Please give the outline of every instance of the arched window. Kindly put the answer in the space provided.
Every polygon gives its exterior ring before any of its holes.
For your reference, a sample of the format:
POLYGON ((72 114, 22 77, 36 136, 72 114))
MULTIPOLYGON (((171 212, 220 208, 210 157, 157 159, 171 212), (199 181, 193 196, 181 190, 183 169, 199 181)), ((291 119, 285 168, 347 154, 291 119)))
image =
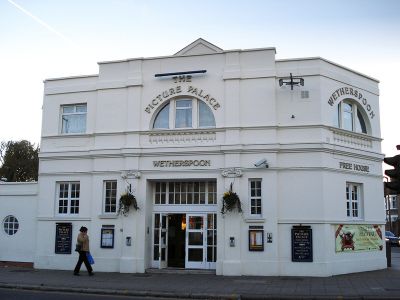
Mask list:
POLYGON ((155 129, 176 129, 199 128, 211 128, 215 127, 215 119, 211 108, 204 102, 194 98, 179 98, 170 100, 157 114, 154 120, 153 127, 155 129))
POLYGON ((335 115, 335 126, 343 129, 359 133, 363 133, 367 134, 367 124, 363 115, 362 108, 354 101, 348 99, 341 101, 338 105, 338 109, 335 115))

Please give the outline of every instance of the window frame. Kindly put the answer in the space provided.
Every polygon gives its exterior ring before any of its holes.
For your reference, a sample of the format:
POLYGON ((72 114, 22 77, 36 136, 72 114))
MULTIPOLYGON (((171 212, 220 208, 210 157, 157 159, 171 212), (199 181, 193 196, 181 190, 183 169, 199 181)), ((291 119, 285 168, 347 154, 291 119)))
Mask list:
POLYGON ((215 116, 213 112, 207 103, 201 100, 194 97, 180 97, 171 99, 164 104, 154 115, 151 125, 151 130, 179 130, 196 129, 215 128, 216 126, 215 116), (189 99, 191 102, 191 124, 187 127, 176 127, 176 122, 177 110, 183 110, 184 108, 177 107, 177 103, 180 101, 184 101, 189 99), (210 111, 214 119, 214 125, 208 126, 200 126, 200 106, 202 102, 210 111), (169 113, 164 115, 168 117, 168 122, 158 122, 161 123, 168 123, 168 128, 162 127, 158 128, 154 127, 157 120, 161 113, 169 104, 169 113))
POLYGON ((249 178, 248 182, 248 186, 249 212, 249 216, 253 218, 262 218, 263 216, 263 210, 262 183, 262 179, 260 178, 249 178), (255 191, 259 190, 259 195, 252 196, 252 183, 255 183, 255 191), (253 205, 253 201, 258 202, 259 200, 259 206, 257 202, 253 205), (255 208, 256 213, 253 213, 253 207, 255 208), (257 183, 259 183, 259 188, 257 188, 257 183))
POLYGON ((363 218, 363 184, 359 183, 351 182, 346 182, 345 196, 346 202, 346 218, 349 220, 362 220, 363 218), (354 193, 353 193, 355 188, 357 188, 357 191, 355 195, 357 195, 357 199, 355 201, 353 198, 354 193), (357 215, 355 217, 354 213, 356 211, 357 215), (354 204, 356 204, 356 208, 354 208, 354 204))
POLYGON ((107 180, 103 180, 103 198, 102 196, 103 202, 103 213, 109 215, 113 215, 117 213, 117 205, 118 185, 118 181, 113 179, 109 179, 107 180), (115 197, 116 198, 112 199, 113 197, 112 193, 110 196, 110 204, 107 204, 107 184, 111 184, 115 183, 115 189, 111 186, 110 190, 110 194, 114 190, 115 192, 115 197), (108 206, 110 206, 110 211, 106 211, 108 206), (114 211, 112 211, 112 207, 114 207, 114 211))
POLYGON ((81 134, 85 134, 87 131, 87 103, 77 103, 75 104, 62 104, 60 107, 60 134, 64 135, 81 134), (85 120, 84 129, 83 127, 80 131, 72 132, 68 132, 65 130, 64 123, 64 116, 78 116, 80 115, 84 115, 85 116, 85 120), (66 107, 73 107, 73 112, 67 113, 64 112, 64 108, 68 108, 66 107), (78 111, 77 110, 78 107, 85 107, 85 111, 84 112, 78 111))
POLYGON ((195 181, 187 180, 179 181, 173 180, 171 181, 155 181, 153 187, 152 204, 158 206, 170 205, 179 206, 187 206, 194 205, 192 206, 210 205, 212 206, 217 205, 218 200, 217 195, 217 182, 212 180, 201 180, 195 181), (197 183, 197 189, 195 188, 197 183))
POLYGON ((7 236, 11 236, 16 235, 20 228, 18 219, 13 215, 7 215, 3 220, 2 224, 3 226, 3 230, 7 236), (13 221, 10 220, 12 217, 13 221))
POLYGON ((57 184, 56 195, 56 214, 59 216, 78 216, 80 213, 80 202, 81 188, 80 181, 62 181, 55 183, 57 184), (68 197, 60 197, 61 187, 62 184, 67 185, 68 185, 67 196, 68 197), (79 189, 77 189, 78 193, 79 193, 79 197, 72 197, 72 184, 79 185, 79 189), (60 201, 64 201, 64 204, 66 200, 66 205, 63 205, 60 207, 60 201), (60 212, 60 208, 65 208, 67 212, 60 212), (72 210, 76 211, 77 212, 72 212, 72 210), (75 205, 72 205, 74 201, 75 205), (77 206, 76 204, 77 201, 77 206))
POLYGON ((335 126, 341 129, 361 134, 369 134, 370 129, 367 122, 369 118, 366 118, 363 110, 355 100, 349 99, 344 99, 338 103, 337 109, 335 115, 335 126), (346 105, 351 105, 351 129, 345 128, 345 115, 349 113, 345 109, 346 105), (363 132, 362 123, 359 131, 358 128, 358 121, 361 116, 365 128, 365 132, 363 132))

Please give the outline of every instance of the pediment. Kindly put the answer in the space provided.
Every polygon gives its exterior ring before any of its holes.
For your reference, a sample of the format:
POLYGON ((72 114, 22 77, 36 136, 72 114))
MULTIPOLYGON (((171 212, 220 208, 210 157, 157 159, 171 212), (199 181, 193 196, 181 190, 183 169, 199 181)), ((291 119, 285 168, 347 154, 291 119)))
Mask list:
POLYGON ((209 54, 211 54, 223 52, 223 49, 220 48, 205 40, 201 38, 198 39, 174 54, 175 56, 188 55, 209 54))

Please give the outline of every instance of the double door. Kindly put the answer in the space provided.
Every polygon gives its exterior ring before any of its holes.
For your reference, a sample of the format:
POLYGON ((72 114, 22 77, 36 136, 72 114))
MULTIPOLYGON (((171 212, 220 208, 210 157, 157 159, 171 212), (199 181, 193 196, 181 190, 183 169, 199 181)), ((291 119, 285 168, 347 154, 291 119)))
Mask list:
MULTIPOLYGON (((216 229, 216 214, 197 214, 184 214, 182 220, 182 229, 186 233, 181 237, 185 239, 185 242, 184 264, 185 268, 202 269, 215 269, 216 259, 216 248, 217 242, 216 229)), ((153 266, 155 262, 159 268, 165 268, 169 266, 168 262, 169 240, 171 242, 173 237, 169 237, 169 221, 168 214, 156 213, 154 216, 154 221, 153 266)))

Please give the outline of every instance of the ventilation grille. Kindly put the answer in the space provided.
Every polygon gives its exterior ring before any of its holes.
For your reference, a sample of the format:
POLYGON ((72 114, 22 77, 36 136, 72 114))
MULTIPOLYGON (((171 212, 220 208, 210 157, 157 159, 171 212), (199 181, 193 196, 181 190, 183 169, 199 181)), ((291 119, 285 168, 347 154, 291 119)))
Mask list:
POLYGON ((301 91, 301 99, 308 99, 309 97, 309 91, 301 91))

